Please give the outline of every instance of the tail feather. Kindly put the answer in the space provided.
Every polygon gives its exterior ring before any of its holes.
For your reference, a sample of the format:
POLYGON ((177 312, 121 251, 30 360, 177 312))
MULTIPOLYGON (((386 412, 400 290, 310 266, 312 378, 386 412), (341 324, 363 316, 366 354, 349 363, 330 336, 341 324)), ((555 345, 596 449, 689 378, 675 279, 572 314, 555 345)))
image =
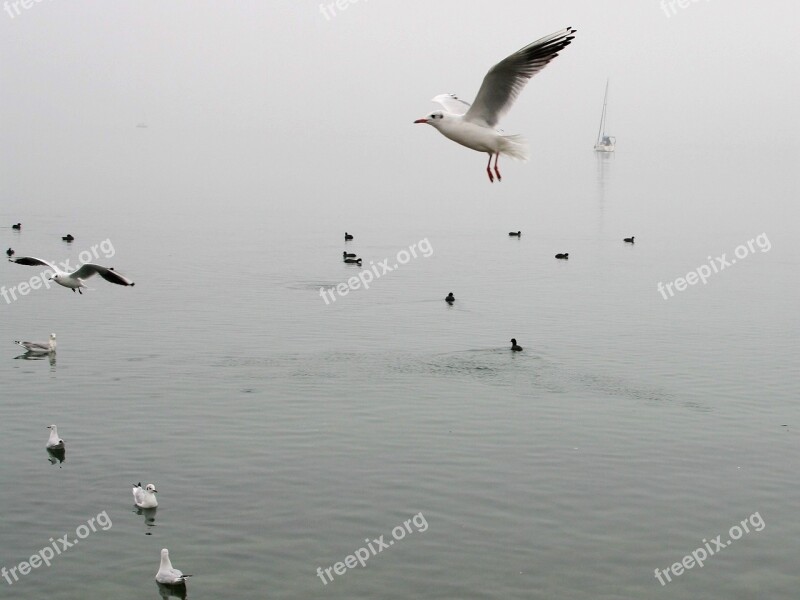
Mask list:
POLYGON ((502 135, 503 144, 500 153, 506 155, 516 160, 519 160, 525 163, 530 157, 529 146, 527 140, 522 135, 502 135))

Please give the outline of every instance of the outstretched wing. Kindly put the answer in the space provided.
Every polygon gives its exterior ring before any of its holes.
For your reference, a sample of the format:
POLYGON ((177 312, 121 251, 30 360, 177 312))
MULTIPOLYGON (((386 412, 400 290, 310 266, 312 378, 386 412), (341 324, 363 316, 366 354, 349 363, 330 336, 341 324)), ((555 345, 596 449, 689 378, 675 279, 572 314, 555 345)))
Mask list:
POLYGON ((86 279, 98 273, 104 279, 112 283, 125 286, 133 286, 135 283, 113 270, 113 269, 90 263, 85 263, 75 271, 70 273, 70 277, 82 279, 86 279))
POLYGON ((439 104, 448 112, 457 115, 463 115, 467 112, 471 105, 467 102, 458 98, 455 94, 439 94, 431 100, 439 104))
POLYGON ((528 81, 545 67, 563 49, 574 39, 575 28, 568 28, 544 37, 526 46, 503 60, 490 69, 484 79, 474 103, 464 116, 466 120, 494 128, 498 121, 510 108, 528 81))
POLYGON ((60 270, 54 265, 45 260, 34 257, 22 256, 24 257, 9 258, 9 261, 19 264, 27 266, 44 266, 49 268, 53 270, 55 274, 60 273, 60 270))

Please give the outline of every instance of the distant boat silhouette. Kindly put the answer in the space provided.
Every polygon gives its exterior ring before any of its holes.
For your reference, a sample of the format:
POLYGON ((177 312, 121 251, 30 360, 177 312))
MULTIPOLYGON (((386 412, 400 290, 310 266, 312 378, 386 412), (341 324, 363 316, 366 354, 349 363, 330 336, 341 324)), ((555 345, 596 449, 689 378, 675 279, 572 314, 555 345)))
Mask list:
POLYGON ((605 131, 607 116, 608 80, 607 81, 599 131, 597 141, 594 147, 595 152, 614 152, 615 148, 616 138, 612 136, 608 136, 605 131))

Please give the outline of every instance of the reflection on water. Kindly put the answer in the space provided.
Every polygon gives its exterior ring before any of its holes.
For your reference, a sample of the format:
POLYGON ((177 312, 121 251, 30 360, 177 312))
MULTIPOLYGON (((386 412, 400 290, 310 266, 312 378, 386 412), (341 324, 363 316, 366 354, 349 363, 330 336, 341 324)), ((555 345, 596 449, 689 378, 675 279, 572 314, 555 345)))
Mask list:
POLYGON ((56 364, 56 356, 55 352, 42 352, 28 351, 24 353, 15 357, 15 359, 30 360, 42 360, 48 358, 50 366, 54 367, 56 364))
POLYGON ((164 600, 171 598, 177 598, 181 600, 185 600, 187 597, 186 583, 182 583, 175 585, 167 585, 156 582, 160 597, 164 600))
MULTIPOLYGON (((152 508, 142 508, 136 507, 135 514, 139 515, 144 517, 144 522, 147 527, 155 527, 155 519, 158 507, 152 508)), ((146 532, 145 535, 151 535, 151 532, 146 532)))
POLYGON ((59 464, 59 465, 65 461, 65 448, 55 449, 51 449, 46 449, 48 456, 48 460, 52 465, 59 464))

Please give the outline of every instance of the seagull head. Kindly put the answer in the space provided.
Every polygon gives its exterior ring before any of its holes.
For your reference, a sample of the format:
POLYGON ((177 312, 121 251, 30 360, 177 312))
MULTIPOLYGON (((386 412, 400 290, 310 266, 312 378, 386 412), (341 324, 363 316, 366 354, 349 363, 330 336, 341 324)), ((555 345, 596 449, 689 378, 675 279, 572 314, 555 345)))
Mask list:
POLYGON ((148 484, 145 489, 147 492, 156 493, 158 492, 153 484, 148 484))
POLYGON ((413 123, 418 124, 428 124, 437 128, 446 119, 445 114, 441 111, 435 111, 424 118, 418 119, 413 123))

